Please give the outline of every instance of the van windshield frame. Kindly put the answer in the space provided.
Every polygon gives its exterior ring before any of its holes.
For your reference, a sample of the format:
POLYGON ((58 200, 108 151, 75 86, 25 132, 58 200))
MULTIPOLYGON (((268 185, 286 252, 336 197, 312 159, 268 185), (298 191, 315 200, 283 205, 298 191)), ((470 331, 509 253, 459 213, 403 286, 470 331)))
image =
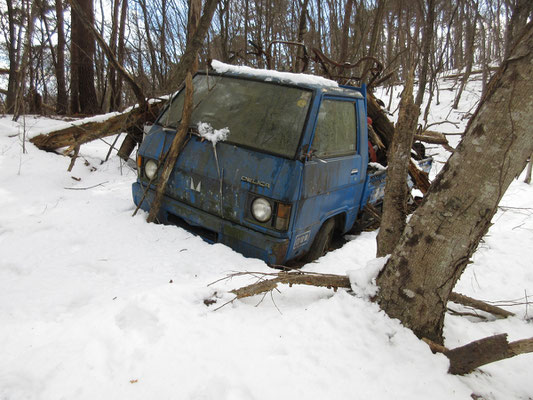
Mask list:
MULTIPOLYGON (((251 149, 291 159, 295 158, 307 120, 314 92, 310 89, 275 83, 224 75, 199 73, 194 78, 193 112, 191 118, 191 127, 197 127, 199 123, 208 123, 215 129, 229 128, 229 133, 225 142, 251 149)), ((166 127, 177 129, 181 120, 184 98, 184 90, 180 90, 158 119, 157 124, 166 127)))

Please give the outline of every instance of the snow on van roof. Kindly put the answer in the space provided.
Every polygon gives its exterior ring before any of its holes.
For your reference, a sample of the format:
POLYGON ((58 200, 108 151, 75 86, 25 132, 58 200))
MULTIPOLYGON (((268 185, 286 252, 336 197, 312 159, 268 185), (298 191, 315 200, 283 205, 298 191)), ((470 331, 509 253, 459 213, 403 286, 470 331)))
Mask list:
POLYGON ((301 84, 324 87, 339 87, 338 83, 332 80, 317 76, 306 74, 298 73, 282 72, 270 70, 257 69, 245 66, 236 66, 223 63, 217 60, 212 60, 211 65, 216 72, 221 73, 225 73, 229 72, 237 74, 243 74, 256 77, 275 79, 282 81, 284 83, 289 83, 301 85, 301 84))

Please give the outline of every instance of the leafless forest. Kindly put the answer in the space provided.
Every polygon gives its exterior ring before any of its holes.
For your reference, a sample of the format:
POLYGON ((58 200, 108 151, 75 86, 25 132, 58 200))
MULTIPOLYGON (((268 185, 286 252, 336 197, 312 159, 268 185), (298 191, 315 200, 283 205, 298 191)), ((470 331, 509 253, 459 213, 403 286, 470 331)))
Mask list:
MULTIPOLYGON (((210 58, 229 63, 281 70, 304 71, 314 74, 336 76, 342 74, 356 80, 368 82, 372 77, 371 56, 383 66, 380 78, 389 78, 380 84, 391 85, 402 81, 411 67, 415 67, 418 87, 416 103, 422 105, 423 95, 438 96, 436 76, 444 71, 457 70, 457 98, 461 96, 461 86, 471 74, 479 74, 485 84, 491 73, 491 67, 499 65, 509 51, 514 40, 533 12, 533 3, 529 0, 377 0, 373 1, 339 0, 218 0, 200 55, 200 68, 204 67, 210 58), (324 58, 353 68, 323 67, 324 58)), ((86 115, 123 109, 136 102, 136 97, 108 59, 104 50, 71 6, 74 1, 84 10, 86 20, 96 28, 118 61, 135 80, 147 96, 157 96, 174 91, 177 83, 171 78, 186 47, 190 8, 202 8, 201 1, 169 0, 1 0, 1 74, 0 89, 3 112, 16 114, 29 113, 86 115)))

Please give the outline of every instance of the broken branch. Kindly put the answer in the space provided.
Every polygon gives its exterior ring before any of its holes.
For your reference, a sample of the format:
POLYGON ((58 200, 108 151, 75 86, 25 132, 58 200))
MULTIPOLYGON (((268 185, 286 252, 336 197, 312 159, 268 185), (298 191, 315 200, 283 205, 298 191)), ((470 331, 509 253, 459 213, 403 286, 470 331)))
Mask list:
POLYGON ((499 318, 505 318, 516 315, 499 307, 494 306, 479 300, 474 299, 464 295, 458 293, 452 292, 449 297, 448 300, 465 306, 475 308, 479 310, 487 312, 492 314, 499 318))
POLYGON ((463 346, 448 351, 442 352, 448 357, 450 361, 449 373, 461 375, 467 374, 479 367, 494 362, 513 357, 517 355, 526 353, 533 352, 533 338, 525 339, 509 343, 507 340, 507 334, 500 334, 475 341, 463 346))

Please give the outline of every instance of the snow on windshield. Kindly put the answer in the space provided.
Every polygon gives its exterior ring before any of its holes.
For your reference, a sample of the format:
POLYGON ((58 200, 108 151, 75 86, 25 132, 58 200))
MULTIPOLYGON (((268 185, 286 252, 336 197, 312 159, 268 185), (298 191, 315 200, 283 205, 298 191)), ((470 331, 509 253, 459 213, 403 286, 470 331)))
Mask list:
POLYGON ((279 79, 285 83, 316 85, 326 87, 337 87, 339 86, 337 82, 322 77, 305 74, 299 74, 295 73, 256 69, 245 66, 236 66, 223 63, 217 60, 212 60, 211 65, 216 72, 221 73, 231 72, 231 73, 251 75, 258 77, 274 78, 279 79))
POLYGON ((226 140, 228 135, 230 131, 228 127, 220 129, 215 129, 208 123, 202 122, 198 122, 198 130, 201 137, 211 142, 214 146, 220 141, 226 140))

